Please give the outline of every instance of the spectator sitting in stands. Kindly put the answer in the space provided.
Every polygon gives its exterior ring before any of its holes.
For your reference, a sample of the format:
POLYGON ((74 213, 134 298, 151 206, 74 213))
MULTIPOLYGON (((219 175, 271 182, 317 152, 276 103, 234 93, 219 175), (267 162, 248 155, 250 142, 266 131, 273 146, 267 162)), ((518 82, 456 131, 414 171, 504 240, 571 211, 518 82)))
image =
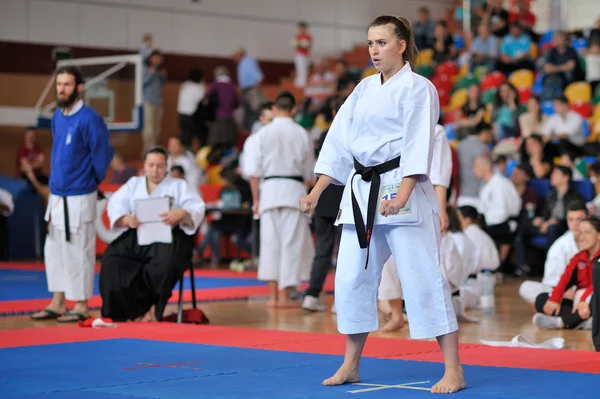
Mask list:
POLYGON ((38 181, 43 184, 48 184, 48 177, 43 173, 42 168, 44 161, 44 150, 36 142, 36 134, 34 129, 30 128, 25 132, 24 139, 24 144, 18 148, 16 158, 17 172, 20 177, 27 179, 27 175, 29 170, 33 171, 38 181))
POLYGON ((485 230, 492 238, 498 247, 500 255, 501 267, 505 270, 507 266, 509 252, 514 239, 513 234, 517 227, 511 221, 519 216, 521 208, 521 199, 514 186, 508 178, 493 172, 492 162, 488 156, 480 156, 475 161, 473 169, 475 176, 485 182, 479 193, 480 213, 484 215, 485 226, 485 230))
POLYGON ((590 215, 596 216, 600 217, 600 162, 596 162, 591 165, 589 173, 590 173, 590 182, 594 185, 594 189, 596 194, 595 198, 587 204, 590 215))
POLYGON ((542 83, 542 100, 545 101, 552 99, 556 94, 564 89, 569 83, 580 80, 583 80, 584 76, 583 71, 580 65, 577 52, 568 44, 568 37, 566 33, 562 32, 556 32, 553 37, 554 47, 550 50, 543 68, 545 74, 542 83))
POLYGON ((543 277, 541 282, 528 280, 523 282, 520 287, 519 292, 520 296, 528 303, 533 305, 537 297, 543 293, 550 293, 558 283, 570 260, 574 256, 580 251, 578 244, 580 223, 589 216, 582 201, 572 201, 567 210, 567 219, 568 231, 555 241, 549 249, 544 266, 543 277))
POLYGON ((419 16, 418 20, 413 23, 413 31, 415 40, 415 44, 418 49, 421 50, 433 47, 433 39, 435 27, 435 21, 431 19, 430 12, 429 8, 425 7, 421 7, 418 13, 419 16))
POLYGON ((475 176, 473 170, 475 159, 481 156, 489 153, 489 145, 492 141, 492 133, 491 128, 488 124, 482 123, 478 128, 477 132, 467 137, 458 144, 456 151, 458 160, 459 178, 459 195, 458 202, 459 206, 470 205, 477 207, 479 191, 482 185, 482 181, 475 176))
MULTIPOLYGON (((237 88, 231 79, 227 67, 219 66, 214 71, 215 80, 206 95, 205 101, 212 104, 215 108, 215 120, 210 126, 208 138, 208 145, 214 147, 220 144, 227 146, 234 146, 236 143, 238 128, 234 119, 234 112, 240 104, 240 99, 237 88)), ((260 87, 258 85, 246 90, 250 90, 244 96, 248 108, 247 112, 257 112, 261 103, 254 105, 254 97, 250 93, 259 93, 260 87)), ((253 122, 258 118, 258 113, 255 119, 253 115, 248 121, 248 128, 251 128, 253 122)))
POLYGON ((566 211, 569 207, 569 204, 574 201, 584 201, 579 193, 571 187, 572 172, 570 168, 560 165, 555 167, 550 177, 550 183, 553 189, 547 194, 543 207, 538 207, 542 216, 538 216, 531 220, 528 219, 524 221, 520 229, 515 242, 515 248, 517 255, 517 267, 524 272, 528 273, 530 269, 526 264, 526 246, 531 238, 538 235, 543 235, 547 236, 546 250, 568 229, 566 221, 566 211))
POLYGON ((499 44, 497 36, 491 35, 487 25, 480 24, 477 29, 477 36, 474 38, 470 47, 471 57, 471 66, 470 71, 474 72, 475 68, 482 66, 487 66, 489 73, 495 69, 496 60, 498 57, 499 44))
POLYGON ((526 0, 516 0, 516 10, 509 12, 509 22, 512 23, 516 22, 520 23, 524 32, 530 37, 533 42, 537 42, 540 36, 536 34, 533 29, 535 25, 536 21, 536 17, 529 9, 528 5, 526 4, 526 0))
POLYGON ((178 165, 175 165, 170 168, 170 173, 171 177, 180 179, 185 180, 185 172, 182 166, 178 165))
POLYGON ((489 26, 491 32, 496 36, 500 38, 504 37, 508 32, 508 24, 509 14, 502 6, 502 0, 487 0, 487 3, 483 5, 482 10, 483 10, 483 14, 481 23, 489 26))
POLYGON ((521 196, 522 211, 530 218, 535 217, 538 200, 536 191, 527 184, 531 178, 528 168, 522 165, 517 165, 513 168, 510 179, 514 185, 517 192, 521 196))
POLYGON ((343 59, 337 59, 335 65, 334 74, 335 78, 334 85, 335 92, 337 95, 341 95, 345 97, 349 96, 357 85, 357 78, 348 68, 347 62, 343 59))
POLYGON ((500 84, 496 93, 494 100, 494 104, 491 115, 491 120, 494 125, 494 128, 497 141, 501 141, 507 138, 518 136, 518 121, 520 109, 519 108, 519 98, 517 90, 513 85, 506 81, 500 84))
POLYGON ((557 157, 563 154, 568 153, 578 156, 582 153, 582 148, 585 142, 585 138, 583 132, 583 125, 584 121, 581 115, 574 111, 570 110, 568 100, 563 94, 554 98, 554 105, 556 113, 550 116, 542 132, 544 140, 546 144, 545 152, 553 157, 557 157))
POLYGON ((600 220, 591 216, 580 223, 579 243, 581 251, 571 259, 557 285, 550 294, 542 293, 535 299, 535 308, 540 313, 535 314, 532 321, 535 326, 541 329, 592 329, 592 310, 590 304, 593 292, 592 277, 592 270, 593 264, 600 256, 600 220))
POLYGON ((590 84, 592 88, 592 93, 596 94, 596 90, 600 84, 600 36, 595 41, 591 41, 589 45, 589 49, 585 52, 586 75, 586 79, 590 84))
POLYGON ((446 61, 453 60, 457 57, 457 52, 452 36, 447 31, 447 25, 445 21, 438 21, 434 30, 433 49, 434 50, 433 59, 434 63, 438 65, 446 61))
POLYGON ((460 111, 460 114, 456 122, 457 130, 457 138, 460 140, 476 132, 483 121, 485 113, 485 107, 481 100, 481 92, 478 84, 471 84, 468 89, 468 97, 467 101, 460 111))
POLYGON ((110 166, 113 171, 111 179, 111 184, 116 184, 120 185, 124 184, 132 177, 136 176, 137 172, 136 168, 132 166, 125 163, 123 159, 119 154, 115 154, 111 162, 110 166))
POLYGON ((502 176, 503 176, 507 177, 508 161, 507 156, 502 154, 498 155, 497 154, 494 156, 493 163, 493 168, 494 172, 502 176))
POLYGON ((520 151, 521 153, 521 163, 528 171, 532 178, 538 179, 549 178, 551 172, 553 167, 553 159, 544 150, 542 135, 534 134, 525 139, 522 143, 520 151))
POLYGON ((315 101, 315 106, 316 106, 334 93, 333 84, 335 80, 334 74, 327 70, 326 65, 323 60, 318 60, 313 63, 312 72, 309 77, 308 84, 305 89, 305 96, 315 101))
POLYGON ((527 111, 521 114, 518 121, 521 137, 526 138, 534 134, 539 134, 543 129, 547 120, 547 116, 541 111, 541 101, 538 96, 532 95, 527 102, 527 111))
POLYGON ((563 153, 556 164, 565 166, 571 169, 573 174, 572 181, 582 181, 587 180, 587 165, 583 161, 579 161, 575 156, 569 153, 563 153))
POLYGON ((510 31, 508 35, 503 38, 500 51, 500 57, 496 64, 496 68, 503 73, 508 74, 521 69, 527 69, 532 70, 535 68, 531 58, 531 38, 522 32, 521 26, 517 23, 512 23, 510 26, 510 31))
POLYGON ((184 169, 185 179, 189 187, 193 187, 197 190, 200 184, 202 184, 202 172, 196 162, 194 155, 184 147, 179 137, 170 137, 167 148, 169 155, 167 162, 167 167, 170 171, 171 166, 178 165, 184 169))

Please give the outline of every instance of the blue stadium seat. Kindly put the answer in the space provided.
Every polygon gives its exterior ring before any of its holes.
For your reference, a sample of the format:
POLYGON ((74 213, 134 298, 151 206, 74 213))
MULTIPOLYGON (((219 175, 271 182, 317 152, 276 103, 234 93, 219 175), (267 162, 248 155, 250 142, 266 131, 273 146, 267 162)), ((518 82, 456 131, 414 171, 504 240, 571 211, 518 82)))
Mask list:
POLYGON ((547 115, 551 115, 555 113, 554 109, 554 105, 552 101, 546 101, 541 104, 542 112, 543 114, 547 115))
POLYGON ((591 201, 594 197, 594 188, 592 183, 588 180, 583 180, 581 181, 576 181, 572 182, 572 186, 584 199, 587 202, 591 201))
POLYGON ((571 41, 571 45, 578 53, 582 51, 580 50, 586 49, 588 46, 587 40, 584 38, 576 38, 571 41))
POLYGON ((551 43, 553 39, 554 31, 550 30, 541 36, 540 39, 539 44, 540 48, 550 44, 551 43))
POLYGON ((449 141, 457 139, 456 138, 456 133, 455 124, 453 123, 449 123, 445 125, 444 124, 444 128, 446 133, 447 138, 449 141))
POLYGON ((585 119, 583 119, 583 134, 585 138, 589 137, 590 133, 590 129, 589 122, 585 119))
POLYGON ((543 89, 542 84, 543 79, 544 75, 545 74, 541 73, 534 79, 534 84, 531 89, 532 94, 541 95, 543 89))
POLYGON ((509 158, 507 162, 506 175, 508 178, 511 175, 513 170, 517 164, 517 163, 513 158, 509 158))
POLYGON ((548 239, 546 235, 540 235, 533 237, 530 241, 530 245, 537 248, 544 248, 546 247, 548 243, 548 239))
POLYGON ((528 184, 530 188, 531 186, 535 191, 537 195, 538 199, 539 200, 540 200, 546 197, 549 192, 550 192, 551 188, 549 179, 531 179, 528 184))

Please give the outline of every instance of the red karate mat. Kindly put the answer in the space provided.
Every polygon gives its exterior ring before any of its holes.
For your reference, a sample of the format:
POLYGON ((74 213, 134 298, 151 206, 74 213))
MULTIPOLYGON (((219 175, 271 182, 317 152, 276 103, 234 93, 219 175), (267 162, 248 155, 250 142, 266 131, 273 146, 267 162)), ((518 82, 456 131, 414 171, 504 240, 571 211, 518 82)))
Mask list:
MULTIPOLYGON (((267 286, 243 286, 243 282, 239 282, 241 286, 222 288, 196 289, 196 298, 199 303, 204 302, 208 302, 234 300, 244 300, 254 297, 262 297, 267 296, 269 292, 267 286)), ((16 300, 0 301, 0 315, 10 315, 32 313, 43 310, 47 305, 50 299, 30 299, 28 300, 16 300)), ((237 272, 226 270, 216 270, 194 269, 195 278, 209 277, 232 278, 256 278, 256 271, 237 272)), ((44 270, 44 265, 39 263, 16 263, 0 263, 0 269, 34 270, 39 271, 44 270)), ((97 309, 101 308, 102 301, 100 296, 95 296, 90 299, 89 304, 90 309, 97 309)), ((327 292, 333 292, 334 284, 334 276, 330 274, 325 283, 324 290, 327 292)), ((169 303, 177 303, 179 296, 179 284, 177 284, 169 303)), ((188 303, 192 301, 192 294, 191 290, 184 290, 183 295, 183 301, 188 303)), ((303 284, 299 290, 305 290, 308 284, 303 284)), ((68 302, 66 307, 72 307, 73 303, 68 302)), ((100 266, 97 263, 95 271, 99 271, 100 266)), ((188 271, 185 275, 189 275, 188 271)))
MULTIPOLYGON (((105 340, 123 338, 143 339, 157 341, 210 345, 281 351, 333 355, 344 355, 344 336, 337 334, 329 334, 265 330, 216 326, 163 323, 119 323, 117 328, 100 329, 72 327, 55 327, 0 331, 0 348, 18 347, 105 340)), ((498 348, 475 344, 461 344, 461 359, 464 364, 470 365, 545 370, 553 370, 600 374, 600 353, 580 351, 514 348, 498 348)), ((442 355, 436 342, 378 337, 368 339, 363 356, 368 357, 433 362, 442 362, 442 355)))

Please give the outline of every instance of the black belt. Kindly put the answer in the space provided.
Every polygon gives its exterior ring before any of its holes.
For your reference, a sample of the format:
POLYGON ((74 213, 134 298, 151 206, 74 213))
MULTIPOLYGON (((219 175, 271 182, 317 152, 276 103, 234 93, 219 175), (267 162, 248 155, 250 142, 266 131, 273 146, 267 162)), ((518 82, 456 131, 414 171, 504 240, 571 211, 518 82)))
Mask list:
POLYGON ((301 176, 266 176, 268 177, 264 177, 263 180, 276 179, 274 178, 283 179, 289 179, 294 180, 299 182, 304 183, 304 178, 301 176))
POLYGON ((369 246, 373 228, 381 182, 380 175, 399 167, 400 163, 400 156, 384 163, 370 167, 366 167, 354 159, 354 166, 355 172, 351 180, 351 191, 353 214, 360 248, 367 248, 367 254, 365 268, 366 269, 368 265, 369 253, 369 246), (356 175, 360 175, 363 180, 371 183, 368 199, 367 210, 366 229, 363 221, 363 217, 357 200, 354 193, 354 189, 352 184, 353 180, 356 175))
POLYGON ((69 214, 67 197, 62 196, 64 197, 61 197, 63 201, 64 218, 65 230, 65 237, 67 242, 70 242, 70 231, 69 214))

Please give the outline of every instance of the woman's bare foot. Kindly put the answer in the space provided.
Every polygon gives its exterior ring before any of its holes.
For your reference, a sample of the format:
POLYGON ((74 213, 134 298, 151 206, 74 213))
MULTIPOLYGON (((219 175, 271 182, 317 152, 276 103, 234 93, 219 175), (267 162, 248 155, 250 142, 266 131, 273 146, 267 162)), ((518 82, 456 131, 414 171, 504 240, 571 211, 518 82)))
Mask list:
POLYGON ((266 306, 268 308, 276 308, 277 306, 277 299, 271 298, 268 301, 267 299, 266 306))
POLYGON ((442 379, 436 384, 431 388, 431 393, 454 393, 466 388, 466 382, 464 378, 464 373, 462 367, 460 366, 456 369, 447 369, 442 379))
POLYGON ((401 330, 404 326, 405 323, 403 318, 401 317, 397 319, 392 317, 385 324, 380 330, 382 332, 393 332, 401 330))
POLYGON ((349 367, 342 365, 333 376, 323 381, 321 385, 328 386, 334 386, 341 385, 347 383, 354 383, 359 382, 359 373, 358 368, 349 367))

